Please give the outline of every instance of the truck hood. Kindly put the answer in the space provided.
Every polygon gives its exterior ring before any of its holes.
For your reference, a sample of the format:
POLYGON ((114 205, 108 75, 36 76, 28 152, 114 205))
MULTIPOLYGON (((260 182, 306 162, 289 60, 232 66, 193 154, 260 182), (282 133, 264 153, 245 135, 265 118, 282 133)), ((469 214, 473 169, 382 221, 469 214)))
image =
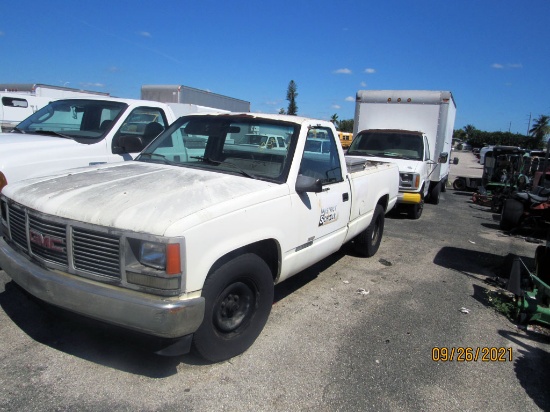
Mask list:
POLYGON ((53 136, 32 134, 10 133, 0 133, 0 149, 2 154, 7 152, 28 150, 30 144, 34 148, 42 148, 40 147, 48 148, 52 146, 65 146, 80 145, 72 139, 53 136))
POLYGON ((272 183, 234 175, 173 166, 144 163, 134 161, 119 164, 73 169, 68 173, 16 182, 5 187, 3 193, 14 201, 43 213, 92 224, 137 232, 144 232, 161 236, 174 223, 200 212, 204 219, 211 219, 219 215, 243 208, 277 195, 268 191, 269 187, 280 186, 272 183), (250 198, 251 195, 263 191, 265 195, 255 200, 250 198))
POLYGON ((33 156, 39 159, 43 159, 51 154, 62 153, 68 153, 76 148, 82 148, 83 144, 77 142, 72 139, 52 136, 27 134, 13 133, 0 133, 0 170, 2 170, 8 165, 20 165, 23 161, 26 164, 33 164, 34 160, 33 156))

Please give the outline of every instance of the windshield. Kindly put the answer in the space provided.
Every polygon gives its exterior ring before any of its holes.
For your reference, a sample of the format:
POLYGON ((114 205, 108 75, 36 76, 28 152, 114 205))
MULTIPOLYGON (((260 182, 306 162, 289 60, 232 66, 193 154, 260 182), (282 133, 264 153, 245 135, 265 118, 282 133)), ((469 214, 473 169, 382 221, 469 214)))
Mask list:
POLYGON ((125 103, 99 100, 72 99, 68 100, 59 100, 52 102, 35 113, 23 121, 17 126, 16 131, 22 133, 42 134, 58 136, 68 138, 74 138, 95 139, 100 138, 107 134, 114 124, 114 122, 127 106, 125 103))
POLYGON ((354 139, 347 153, 349 155, 372 156, 382 157, 399 158, 414 160, 422 160, 424 151, 423 144, 423 136, 419 133, 409 133, 397 131, 388 132, 380 131, 362 131, 354 139))
POLYGON ((294 150, 292 143, 298 135, 299 130, 297 125, 264 119, 245 119, 241 116, 215 115, 182 117, 172 124, 168 130, 157 138, 136 160, 140 161, 161 163, 241 175, 249 177, 281 183, 286 181, 291 160, 290 150, 294 150))

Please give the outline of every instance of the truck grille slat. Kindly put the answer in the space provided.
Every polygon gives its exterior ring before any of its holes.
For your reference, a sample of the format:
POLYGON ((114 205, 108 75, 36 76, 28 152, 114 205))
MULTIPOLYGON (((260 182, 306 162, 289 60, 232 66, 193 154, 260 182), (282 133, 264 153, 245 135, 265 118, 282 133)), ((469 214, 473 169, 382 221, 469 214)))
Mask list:
POLYGON ((120 240, 118 236, 108 234, 79 228, 73 228, 73 251, 75 268, 86 271, 100 274, 104 276, 120 278, 120 263, 119 258, 120 240))
POLYGON ((27 241, 25 213, 23 210, 16 208, 10 207, 9 212, 10 230, 13 241, 26 251, 27 251, 27 241))

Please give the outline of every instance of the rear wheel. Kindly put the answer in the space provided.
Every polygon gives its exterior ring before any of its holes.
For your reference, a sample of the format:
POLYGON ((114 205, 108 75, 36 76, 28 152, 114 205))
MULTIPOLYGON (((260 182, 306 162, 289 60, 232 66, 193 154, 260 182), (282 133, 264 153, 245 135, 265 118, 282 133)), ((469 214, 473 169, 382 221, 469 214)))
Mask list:
POLYGON ((465 180, 461 178, 458 178, 454 180, 453 184, 453 188, 456 190, 457 190, 461 191, 466 189, 466 184, 465 180))
POLYGON ((441 184, 440 182, 433 186, 433 187, 430 193, 429 199, 431 203, 436 205, 439 204, 441 188, 441 184))
POLYGON ((509 198, 504 201, 499 225, 502 230, 510 230, 518 226, 520 222, 521 218, 523 214, 523 204, 517 200, 509 198))
POLYGON ((353 243, 355 252, 367 258, 373 256, 378 250, 382 239, 385 221, 384 210, 381 205, 377 205, 374 212, 372 220, 369 226, 355 238, 353 243))
POLYGON ((217 362, 229 359, 246 351, 258 337, 266 323, 273 303, 274 289, 272 274, 265 261, 255 254, 244 254, 224 264, 208 276, 205 282, 202 295, 205 299, 205 310, 203 322, 194 335, 193 340, 194 347, 201 356, 210 361, 217 362))

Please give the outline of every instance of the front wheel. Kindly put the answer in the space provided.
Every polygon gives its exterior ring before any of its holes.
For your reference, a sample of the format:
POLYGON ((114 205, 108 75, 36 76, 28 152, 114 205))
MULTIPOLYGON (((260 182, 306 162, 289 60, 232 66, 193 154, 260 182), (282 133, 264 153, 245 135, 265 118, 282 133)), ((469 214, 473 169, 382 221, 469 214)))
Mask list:
POLYGON ((353 243, 355 252, 364 257, 372 257, 378 250, 382 239, 385 219, 383 207, 378 204, 375 208, 372 220, 368 227, 355 238, 353 243))
POLYGON ((208 276, 205 282, 202 295, 205 299, 205 310, 203 322, 194 335, 193 342, 195 348, 202 357, 210 361, 217 362, 229 359, 242 353, 248 349, 260 334, 268 319, 273 302, 274 288, 272 273, 265 261, 256 255, 248 253, 237 257, 221 266, 208 276))
POLYGON ((424 205, 424 200, 420 200, 422 201, 418 204, 408 205, 408 214, 409 218, 414 219, 416 219, 415 220, 420 218, 422 214, 424 205))

